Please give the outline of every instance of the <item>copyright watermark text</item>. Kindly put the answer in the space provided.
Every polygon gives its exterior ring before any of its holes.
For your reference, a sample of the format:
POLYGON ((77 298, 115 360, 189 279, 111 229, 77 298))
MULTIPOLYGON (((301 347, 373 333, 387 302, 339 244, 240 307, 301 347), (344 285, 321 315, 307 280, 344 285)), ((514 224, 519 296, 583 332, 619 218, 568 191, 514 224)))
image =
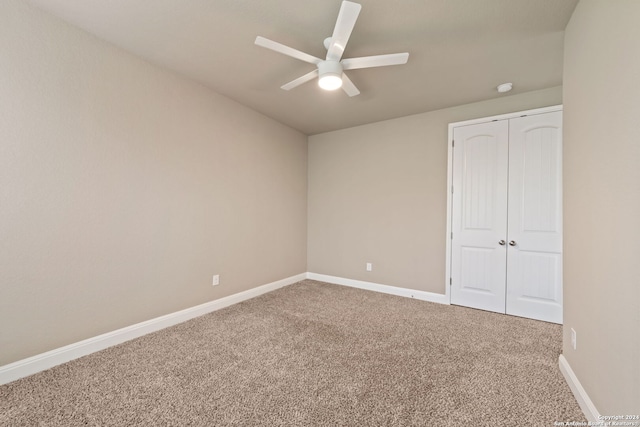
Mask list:
POLYGON ((554 422, 554 426, 559 427, 561 426, 566 427, 619 427, 640 427, 640 415, 613 415, 611 416, 600 416, 598 421, 590 421, 586 422, 582 421, 560 421, 554 422))

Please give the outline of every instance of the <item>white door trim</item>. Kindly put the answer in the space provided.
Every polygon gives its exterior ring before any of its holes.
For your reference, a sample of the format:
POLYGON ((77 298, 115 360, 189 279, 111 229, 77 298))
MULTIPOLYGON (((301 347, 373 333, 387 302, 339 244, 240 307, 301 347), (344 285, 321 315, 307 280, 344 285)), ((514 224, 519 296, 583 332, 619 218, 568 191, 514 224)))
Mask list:
POLYGON ((452 218, 452 207, 453 199, 452 195, 453 175, 453 131, 455 127, 464 126, 475 124, 507 119, 529 115, 542 114, 557 111, 563 111, 563 105, 556 105, 547 107, 521 111, 499 115, 450 123, 448 126, 448 135, 447 142, 448 146, 447 169, 447 193, 446 236, 446 258, 445 293, 446 301, 450 304, 451 298, 450 282, 451 276, 451 248, 452 218))

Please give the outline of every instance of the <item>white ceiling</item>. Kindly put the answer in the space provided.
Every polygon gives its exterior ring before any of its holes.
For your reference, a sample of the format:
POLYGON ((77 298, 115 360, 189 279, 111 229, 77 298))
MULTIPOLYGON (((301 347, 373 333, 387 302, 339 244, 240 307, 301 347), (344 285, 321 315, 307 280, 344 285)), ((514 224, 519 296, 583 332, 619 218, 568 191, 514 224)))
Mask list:
POLYGON ((350 77, 362 93, 350 99, 343 91, 326 92, 318 88, 315 80, 290 91, 281 91, 280 86, 312 70, 314 66, 254 45, 255 37, 260 35, 319 57, 327 55, 322 43, 332 32, 342 0, 28 0, 33 4, 71 23, 151 62, 176 71, 262 113, 309 135, 402 116, 503 96, 494 89, 502 82, 514 82, 513 94, 561 85, 564 29, 579 0, 355 0, 363 5, 343 58, 401 52, 410 52, 409 62, 405 65, 348 71, 350 77))

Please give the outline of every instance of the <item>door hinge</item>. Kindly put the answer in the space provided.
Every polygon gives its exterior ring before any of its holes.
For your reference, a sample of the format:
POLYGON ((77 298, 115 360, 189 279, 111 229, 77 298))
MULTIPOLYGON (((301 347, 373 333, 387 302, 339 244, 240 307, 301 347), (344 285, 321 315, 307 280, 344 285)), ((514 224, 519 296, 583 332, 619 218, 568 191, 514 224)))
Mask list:
POLYGON ((452 184, 451 188, 451 192, 453 195, 454 191, 454 187, 452 184))
POLYGON ((449 283, 451 287, 452 285, 452 278, 450 278, 450 283, 449 283))
POLYGON ((452 149, 455 145, 455 142, 456 141, 452 140, 452 149))
POLYGON ((450 237, 452 240, 453 238, 453 232, 451 232, 450 237))

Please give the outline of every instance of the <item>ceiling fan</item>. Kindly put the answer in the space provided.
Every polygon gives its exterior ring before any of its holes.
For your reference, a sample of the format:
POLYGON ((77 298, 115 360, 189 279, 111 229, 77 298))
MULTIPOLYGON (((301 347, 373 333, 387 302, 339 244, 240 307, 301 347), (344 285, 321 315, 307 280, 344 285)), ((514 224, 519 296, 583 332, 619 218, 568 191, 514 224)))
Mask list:
POLYGON ((342 59, 345 48, 356 22, 361 8, 360 4, 343 0, 332 36, 324 39, 324 45, 327 50, 326 60, 321 59, 260 36, 256 37, 255 44, 312 64, 316 66, 316 69, 282 86, 283 90, 290 90, 319 76, 318 85, 325 90, 335 90, 341 87, 350 97, 357 96, 360 92, 350 79, 343 71, 357 69, 405 64, 408 60, 409 53, 401 53, 342 59))

